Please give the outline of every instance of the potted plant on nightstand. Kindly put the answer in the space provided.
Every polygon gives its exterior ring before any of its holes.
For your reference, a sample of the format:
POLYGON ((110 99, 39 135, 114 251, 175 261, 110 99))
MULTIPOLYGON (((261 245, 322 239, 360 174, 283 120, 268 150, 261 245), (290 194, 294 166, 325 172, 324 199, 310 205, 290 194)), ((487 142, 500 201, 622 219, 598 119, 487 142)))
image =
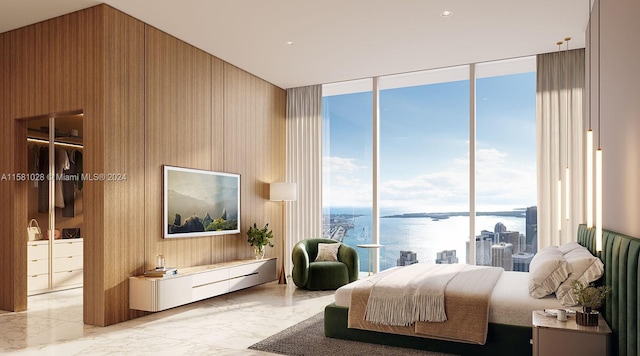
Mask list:
POLYGON ((606 296, 612 289, 608 286, 601 286, 597 287, 592 284, 587 284, 583 283, 578 280, 574 280, 572 283, 572 291, 576 297, 578 303, 582 305, 582 311, 576 311, 576 324, 584 326, 598 326, 598 316, 599 314, 596 310, 600 308, 606 296))
POLYGON ((268 223, 262 228, 258 230, 256 223, 254 223, 247 232, 248 239, 247 240, 254 248, 255 258, 260 259, 264 258, 266 245, 267 246, 271 247, 275 246, 269 241, 273 236, 272 230, 269 230, 268 223))

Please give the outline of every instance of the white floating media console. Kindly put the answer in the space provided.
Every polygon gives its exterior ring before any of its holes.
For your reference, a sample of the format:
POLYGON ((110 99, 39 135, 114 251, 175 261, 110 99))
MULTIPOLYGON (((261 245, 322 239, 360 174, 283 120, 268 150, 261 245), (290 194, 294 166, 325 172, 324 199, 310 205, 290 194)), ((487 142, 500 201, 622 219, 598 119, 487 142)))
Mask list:
POLYGON ((178 274, 174 276, 159 278, 136 276, 129 278, 129 303, 131 309, 156 312, 205 299, 276 280, 276 257, 260 260, 247 260, 227 262, 211 265, 182 268, 178 268, 178 274))

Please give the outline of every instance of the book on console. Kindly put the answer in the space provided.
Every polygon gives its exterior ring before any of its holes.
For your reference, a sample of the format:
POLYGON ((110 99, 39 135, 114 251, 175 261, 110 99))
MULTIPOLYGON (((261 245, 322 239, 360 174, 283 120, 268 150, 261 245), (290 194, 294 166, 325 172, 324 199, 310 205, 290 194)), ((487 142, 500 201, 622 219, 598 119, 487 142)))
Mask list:
POLYGON ((177 268, 173 267, 168 267, 166 268, 149 270, 145 272, 145 276, 150 277, 165 277, 170 276, 177 275, 177 268))

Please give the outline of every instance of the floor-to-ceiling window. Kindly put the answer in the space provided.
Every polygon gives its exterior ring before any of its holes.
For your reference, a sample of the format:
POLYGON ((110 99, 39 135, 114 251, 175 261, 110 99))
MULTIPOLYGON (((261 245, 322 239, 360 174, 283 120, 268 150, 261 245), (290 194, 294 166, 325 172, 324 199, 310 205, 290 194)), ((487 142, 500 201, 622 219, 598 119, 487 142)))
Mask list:
MULTIPOLYGON (((354 247, 359 244, 370 244, 372 240, 372 179, 373 175, 372 160, 373 101, 372 94, 372 79, 323 87, 323 237, 335 239, 354 247)), ((359 250, 361 270, 367 270, 368 258, 367 251, 359 250)))
MULTIPOLYGON (((380 243, 380 270, 417 262, 440 263, 464 263, 470 260, 470 243, 475 240, 476 264, 501 266, 507 269, 528 270, 528 264, 536 250, 536 222, 535 91, 535 57, 523 59, 486 63, 384 77, 378 78, 379 103, 378 180, 373 179, 374 118, 372 80, 329 85, 324 88, 323 109, 323 207, 326 236, 340 239, 347 244, 380 243), (372 237, 372 213, 376 205, 380 214, 378 239, 372 237), (475 108, 470 99, 472 86, 475 90, 475 108), (379 196, 377 203, 372 198, 374 188, 379 196), (471 238, 471 222, 476 233, 471 238), (475 81, 469 78, 475 72, 475 81)), ((360 251, 362 267, 367 264, 367 251, 360 251)))
POLYGON ((536 138, 536 78, 534 57, 485 63, 476 65, 476 156, 475 162, 476 236, 476 264, 501 266, 507 270, 528 271, 528 266, 537 249, 536 138))
POLYGON ((380 124, 379 146, 380 158, 379 204, 381 220, 379 242, 383 245, 381 249, 380 270, 418 262, 447 263, 464 262, 465 244, 469 235, 469 73, 468 66, 391 76, 380 78, 379 120, 380 124))

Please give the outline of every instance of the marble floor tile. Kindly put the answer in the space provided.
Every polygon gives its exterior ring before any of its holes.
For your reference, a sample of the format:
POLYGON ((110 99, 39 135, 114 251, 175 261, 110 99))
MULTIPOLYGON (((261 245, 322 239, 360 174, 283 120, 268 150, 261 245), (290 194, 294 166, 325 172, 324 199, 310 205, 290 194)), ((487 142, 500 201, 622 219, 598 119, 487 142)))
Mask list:
POLYGON ((269 283, 149 315, 106 327, 83 325, 82 288, 33 296, 29 297, 27 311, 18 313, 0 312, 0 354, 31 355, 258 355, 269 355, 269 353, 246 349, 251 345, 302 321, 324 310, 325 306, 333 301, 333 291, 306 291, 297 289, 291 282, 284 285, 269 283))

